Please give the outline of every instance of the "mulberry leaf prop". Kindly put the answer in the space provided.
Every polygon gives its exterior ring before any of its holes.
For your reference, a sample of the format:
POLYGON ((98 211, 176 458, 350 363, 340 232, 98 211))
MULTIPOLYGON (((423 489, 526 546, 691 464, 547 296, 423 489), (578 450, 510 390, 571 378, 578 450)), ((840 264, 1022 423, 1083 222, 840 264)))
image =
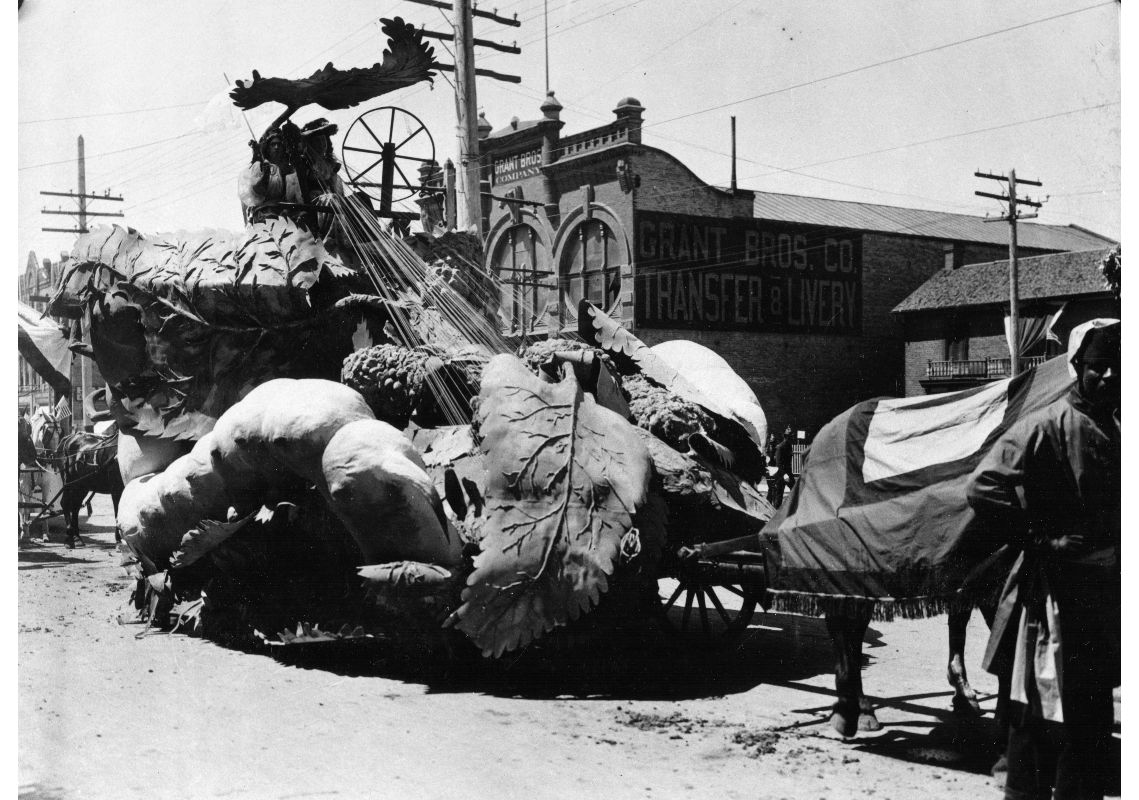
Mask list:
POLYGON ((479 433, 487 464, 486 513, 481 547, 462 597, 463 603, 450 620, 480 646, 484 655, 501 655, 584 613, 599 601, 618 560, 622 540, 633 526, 633 517, 646 502, 652 462, 635 428, 616 414, 599 406, 579 385, 569 365, 564 366, 560 383, 544 383, 514 356, 500 355, 491 360, 484 371, 479 411, 479 433))

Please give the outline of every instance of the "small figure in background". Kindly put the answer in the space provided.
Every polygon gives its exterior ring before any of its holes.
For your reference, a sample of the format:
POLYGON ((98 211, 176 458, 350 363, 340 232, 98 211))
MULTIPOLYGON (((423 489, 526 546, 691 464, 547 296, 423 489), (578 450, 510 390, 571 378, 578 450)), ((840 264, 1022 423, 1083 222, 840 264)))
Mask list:
POLYGON ((792 472, 793 438, 794 434, 792 426, 788 425, 784 432, 783 438, 775 448, 775 474, 769 478, 769 502, 777 508, 782 504, 785 489, 793 486, 794 480, 792 472))

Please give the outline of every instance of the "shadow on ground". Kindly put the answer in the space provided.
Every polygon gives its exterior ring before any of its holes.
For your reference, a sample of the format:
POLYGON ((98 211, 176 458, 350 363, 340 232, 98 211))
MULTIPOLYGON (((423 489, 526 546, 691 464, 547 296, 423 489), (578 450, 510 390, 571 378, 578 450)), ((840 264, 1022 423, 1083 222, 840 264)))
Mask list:
MULTIPOLYGON (((729 646, 695 646, 678 640, 656 620, 648 616, 637 623, 582 632, 579 626, 556 630, 528 646, 497 659, 484 658, 460 635, 441 637, 426 645, 421 632, 384 641, 346 641, 276 647, 239 646, 247 652, 269 654, 284 664, 351 677, 376 676, 425 685, 431 693, 475 692, 498 696, 541 698, 676 700, 717 697, 745 692, 763 684, 787 685, 830 672, 833 660, 823 620, 775 614, 760 614, 751 630, 729 646)), ((820 690, 829 709, 831 692, 820 690)))
POLYGON ((78 564, 89 563, 89 559, 64 554, 72 552, 67 550, 61 552, 58 548, 33 545, 21 544, 18 557, 19 564, 18 569, 23 570, 39 569, 60 566, 68 564, 78 564))

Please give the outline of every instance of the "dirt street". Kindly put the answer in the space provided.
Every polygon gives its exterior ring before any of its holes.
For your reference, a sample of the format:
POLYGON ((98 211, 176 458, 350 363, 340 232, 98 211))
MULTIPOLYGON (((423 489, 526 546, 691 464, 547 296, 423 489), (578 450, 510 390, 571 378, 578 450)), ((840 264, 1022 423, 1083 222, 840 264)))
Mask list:
MULTIPOLYGON (((489 682, 425 681, 383 667, 289 666, 267 655, 244 653, 180 634, 142 633, 142 625, 116 623, 127 607, 130 584, 118 564, 109 501, 100 495, 92 520, 82 522, 89 546, 69 552, 57 532, 46 545, 24 545, 19 551, 19 781, 21 798, 430 798, 836 798, 1001 797, 996 780, 987 774, 993 760, 983 745, 991 720, 962 724, 949 712, 945 619, 872 625, 867 635, 865 686, 878 703, 883 732, 842 742, 826 723, 833 687, 830 650, 822 620, 759 613, 741 646, 724 655, 709 655, 681 670, 664 657, 646 666, 657 680, 611 678, 593 688, 565 675, 489 682)), ((996 682, 978 667, 987 633, 978 613, 973 616, 968 653, 969 674, 991 713, 996 682)))

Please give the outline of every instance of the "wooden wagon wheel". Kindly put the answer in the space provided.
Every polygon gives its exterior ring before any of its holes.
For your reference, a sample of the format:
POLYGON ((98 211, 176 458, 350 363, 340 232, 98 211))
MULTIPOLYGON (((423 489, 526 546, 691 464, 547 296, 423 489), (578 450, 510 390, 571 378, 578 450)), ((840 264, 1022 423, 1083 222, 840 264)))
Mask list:
POLYGON ((662 592, 662 622, 670 631, 693 644, 710 645, 725 645, 735 642, 746 630, 754 615, 758 600, 758 593, 747 582, 714 582, 698 570, 680 577, 674 590, 666 598, 662 592), (719 592, 738 597, 738 608, 726 605, 719 592))
POLYGON ((421 191, 418 168, 424 164, 434 164, 435 150, 433 139, 426 126, 417 116, 397 107, 380 107, 364 113, 355 120, 346 132, 342 146, 342 157, 348 184, 379 201, 382 210, 390 210, 391 205, 411 198, 421 191))

